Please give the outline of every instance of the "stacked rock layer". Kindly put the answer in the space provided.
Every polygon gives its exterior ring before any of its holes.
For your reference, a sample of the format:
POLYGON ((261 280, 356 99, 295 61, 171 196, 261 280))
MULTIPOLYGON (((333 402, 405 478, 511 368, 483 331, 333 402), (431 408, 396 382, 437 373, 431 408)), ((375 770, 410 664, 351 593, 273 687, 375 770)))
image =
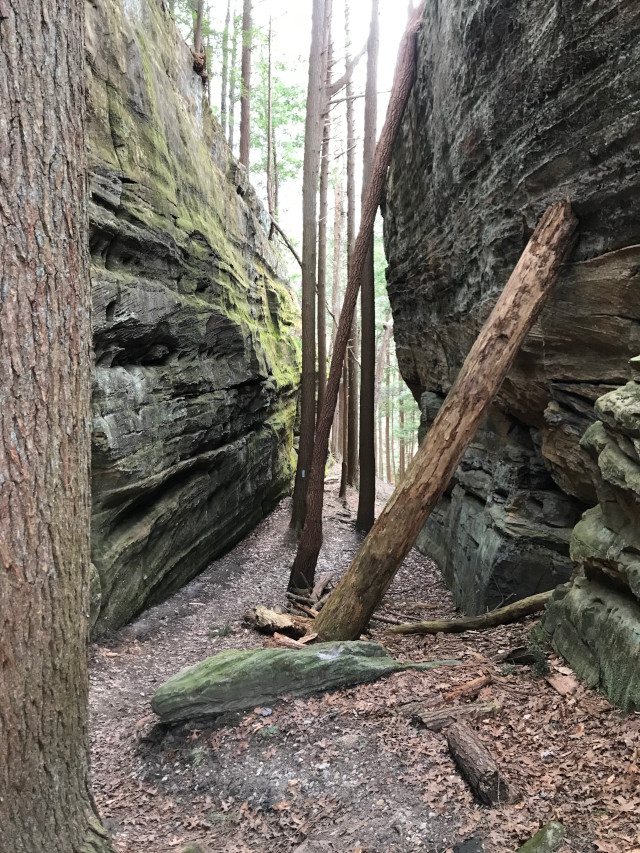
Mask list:
POLYGON ((268 239, 268 221, 243 171, 233 159, 220 130, 203 101, 203 82, 192 70, 193 60, 162 0, 97 0, 87 3, 88 127, 91 191, 90 217, 94 314, 95 374, 93 396, 93 439, 92 606, 94 635, 120 626, 145 607, 165 597, 203 569, 213 557, 230 547, 266 514, 290 487, 295 396, 298 379, 297 312, 279 253, 268 239))
POLYGON ((553 586, 571 576, 569 545, 572 529, 584 510, 597 500, 590 474, 591 460, 579 440, 592 421, 594 401, 631 377, 626 363, 640 348, 640 218, 637 214, 640 181, 640 6, 633 0, 566 0, 562 4, 530 0, 436 0, 427 4, 419 42, 418 76, 396 145, 388 182, 385 221, 388 279, 398 359, 402 374, 422 408, 426 427, 431 423, 546 205, 570 197, 581 224, 572 263, 566 267, 545 310, 527 340, 490 413, 463 460, 456 477, 419 538, 419 546, 438 561, 460 607, 470 615, 553 586))

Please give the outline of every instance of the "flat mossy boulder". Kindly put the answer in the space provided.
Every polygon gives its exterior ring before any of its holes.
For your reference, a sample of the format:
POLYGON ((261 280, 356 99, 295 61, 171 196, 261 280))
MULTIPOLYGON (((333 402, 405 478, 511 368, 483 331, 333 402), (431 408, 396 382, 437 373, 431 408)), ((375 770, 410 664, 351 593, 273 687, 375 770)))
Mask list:
POLYGON ((374 681, 392 673, 409 669, 428 670, 454 661, 418 663, 402 663, 391 658, 384 647, 374 643, 353 641, 323 643, 299 650, 267 648, 240 651, 232 650, 222 652, 179 672, 160 687, 152 698, 152 708, 162 721, 172 723, 272 704, 285 695, 307 696, 374 681))
POLYGON ((565 827, 559 822, 552 821, 546 825, 532 838, 519 848, 518 853, 552 853, 558 848, 565 836, 565 827))

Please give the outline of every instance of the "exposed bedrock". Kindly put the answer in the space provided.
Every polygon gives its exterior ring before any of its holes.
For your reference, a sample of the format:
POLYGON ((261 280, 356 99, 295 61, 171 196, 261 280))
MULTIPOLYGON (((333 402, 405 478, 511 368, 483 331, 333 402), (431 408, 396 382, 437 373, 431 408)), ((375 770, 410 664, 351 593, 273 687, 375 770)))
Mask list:
POLYGON ((601 687, 613 702, 628 710, 640 710, 640 383, 632 381, 624 386, 601 397, 596 404, 597 421, 588 428, 581 442, 582 448, 594 461, 592 474, 599 504, 584 513, 571 538, 571 556, 578 569, 574 581, 557 589, 543 619, 543 626, 555 647, 590 685, 601 687))
POLYGON ((630 377, 626 361, 640 350, 640 218, 637 214, 640 182, 640 8, 635 0, 571 0, 549 3, 538 0, 436 0, 428 3, 419 42, 418 76, 396 145, 388 183, 385 216, 388 284, 398 359, 402 375, 422 405, 426 426, 431 422, 543 210, 551 203, 570 197, 581 222, 572 264, 568 265, 448 491, 419 538, 419 546, 438 560, 459 605, 470 614, 557 584, 570 575, 569 544, 573 524, 596 499, 591 477, 592 463, 579 438, 592 421, 594 400, 630 377))
POLYGON ((202 80, 192 72, 193 61, 162 0, 97 0, 87 3, 88 123, 91 190, 91 244, 94 299, 93 484, 92 557, 98 576, 92 575, 94 634, 120 626, 148 605, 159 601, 201 571, 213 557, 230 547, 264 516, 290 487, 292 471, 292 429, 299 370, 295 329, 298 316, 279 253, 269 241, 266 218, 243 171, 232 158, 220 130, 203 105, 202 80))

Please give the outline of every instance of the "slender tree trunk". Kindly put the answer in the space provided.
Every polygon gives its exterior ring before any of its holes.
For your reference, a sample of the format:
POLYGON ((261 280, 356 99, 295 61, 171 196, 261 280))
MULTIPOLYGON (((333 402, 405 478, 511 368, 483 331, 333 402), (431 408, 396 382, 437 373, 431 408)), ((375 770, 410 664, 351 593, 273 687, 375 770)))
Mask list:
POLYGON ((379 416, 377 420, 378 430, 378 451, 377 455, 378 467, 378 476, 380 480, 384 480, 384 454, 383 447, 382 424, 382 420, 379 416))
POLYGON ((227 7, 222 42, 222 69, 221 92, 221 124, 223 137, 227 138, 227 100, 228 88, 229 66, 229 31, 231 16, 231 0, 227 0, 227 7))
POLYGON ((243 5, 242 37, 241 73, 242 79, 239 161, 249 171, 250 133, 250 103, 251 81, 252 33, 252 0, 244 0, 243 5))
MULTIPOLYGON (((342 236, 344 219, 341 176, 337 177, 334 192, 334 235, 333 258, 332 293, 331 301, 333 317, 337 319, 339 312, 339 298, 342 251, 342 236)), ((341 415, 339 411, 337 420, 332 429, 332 456, 337 456, 338 450, 341 446, 338 435, 340 431, 341 415)), ((332 319, 331 346, 331 355, 333 353, 336 329, 336 322, 332 319)), ((341 394, 338 401, 341 407, 341 394)))
POLYGON ((399 403, 399 478, 401 481, 405 473, 405 443, 403 429, 404 431, 404 413, 399 403))
POLYGON ((90 493, 91 298, 89 276, 85 138, 84 0, 9 0, 0 6, 0 97, 3 119, 0 134, 0 399, 0 847, 8 853, 78 853, 109 849, 89 792, 88 755, 88 678, 87 673, 90 493))
MULTIPOLYGON (((318 280, 317 284, 318 300, 318 324, 317 335, 318 339, 317 350, 318 357, 317 406, 317 416, 319 416, 324 398, 327 373, 327 332, 326 327, 327 235, 329 167, 330 143, 330 123, 328 105, 328 100, 325 93, 324 100, 323 132, 321 156, 319 196, 318 249, 318 280)), ((326 91, 328 92, 331 81, 332 46, 331 39, 332 11, 332 0, 325 0, 324 45, 326 60, 326 91)))
POLYGON ((276 143, 275 130, 272 128, 272 146, 273 168, 273 193, 274 199, 273 203, 274 207, 274 214, 277 220, 279 213, 279 169, 278 164, 276 143))
POLYGON ((194 52, 198 55, 204 55, 203 28, 204 0, 197 0, 196 5, 196 17, 194 29, 194 52))
POLYGON ((347 478, 347 464, 348 442, 348 368, 345 360, 343 365, 342 392, 341 410, 342 414, 341 434, 342 446, 342 455, 341 476, 339 493, 339 497, 346 498, 347 478))
MULTIPOLYGON (((237 60, 238 42, 240 37, 239 20, 238 16, 233 14, 233 32, 231 58, 229 92, 228 121, 229 133, 228 140, 230 148, 233 154, 234 145, 235 112, 237 81, 237 60)), ((235 2, 234 4, 234 13, 235 11, 235 2)))
MULTIPOLYGON (((349 382, 348 389, 348 441, 347 464, 347 484, 354 487, 357 479, 358 450, 357 397, 358 380, 356 359, 357 345, 357 321, 354 313, 347 351, 347 358, 349 382)), ((350 270, 355 240, 355 222, 356 218, 355 195, 355 122, 352 78, 349 76, 346 87, 347 167, 347 269, 350 270)), ((347 68, 351 65, 350 44, 350 0, 345 0, 345 61, 347 68)))
MULTIPOLYGON (((375 519, 375 301, 373 244, 368 253, 361 286, 361 367, 359 437, 359 453, 360 485, 356 529, 368 532, 375 519)), ((379 38, 379 19, 378 0, 372 0, 371 19, 367 51, 367 78, 365 94, 363 161, 363 180, 362 199, 363 203, 374 157, 377 127, 377 73, 379 38)))
POLYGON ((315 621, 314 629, 322 639, 357 638, 368 622, 417 536, 448 484, 461 458, 511 366, 524 339, 535 321, 572 246, 577 223, 569 202, 563 202, 548 209, 542 218, 505 288, 474 344, 430 431, 421 445, 402 483, 395 491, 336 589, 315 621))
POLYGON ((385 435, 386 445, 386 459, 387 483, 393 483, 391 463, 391 431, 390 427, 391 423, 390 419, 391 411, 391 399, 390 378, 391 374, 390 363, 390 355, 388 350, 387 353, 386 389, 385 435))
POLYGON ((394 420, 395 422, 395 407, 393 401, 395 390, 395 377, 394 375, 393 388, 393 392, 390 401, 391 409, 390 413, 391 427, 391 440, 390 444, 391 450, 391 478, 390 482, 394 485, 397 481, 397 474, 395 452, 395 440, 396 434, 394 420))
POLYGON ((423 7, 421 4, 408 26, 401 44, 385 122, 378 145, 362 212, 360 228, 352 256, 343 306, 338 325, 323 409, 318 425, 313 452, 307 499, 307 517, 292 571, 298 577, 304 577, 308 583, 313 580, 317 559, 322 542, 322 514, 324 491, 324 470, 328 449, 328 443, 340 382, 340 377, 357 300, 360 283, 368 251, 373 239, 373 229, 376 213, 382 196, 394 141, 415 76, 416 50, 416 36, 423 7))
MULTIPOLYGON (((297 530, 301 530, 305 520, 307 487, 314 444, 315 412, 316 347, 315 324, 317 255, 317 189, 322 129, 321 120, 323 106, 322 99, 326 71, 323 67, 323 29, 325 14, 325 0, 313 0, 312 35, 310 51, 305 133, 305 141, 302 196, 303 208, 302 283, 302 359, 300 441, 293 500, 291 526, 297 530)), ((289 583, 290 588, 304 588, 307 584, 307 576, 293 571, 289 583)))
POLYGON ((393 320, 389 317, 383 325, 384 330, 376 362, 375 386, 374 391, 374 416, 378 411, 381 390, 384 368, 388 361, 389 344, 393 328, 393 320))
MULTIPOLYGON (((275 216, 273 200, 272 157, 272 139, 273 135, 272 118, 272 24, 271 17, 269 21, 268 42, 267 85, 267 160, 266 183, 268 208, 272 221, 275 216)), ((273 229, 273 223, 270 228, 273 229)))

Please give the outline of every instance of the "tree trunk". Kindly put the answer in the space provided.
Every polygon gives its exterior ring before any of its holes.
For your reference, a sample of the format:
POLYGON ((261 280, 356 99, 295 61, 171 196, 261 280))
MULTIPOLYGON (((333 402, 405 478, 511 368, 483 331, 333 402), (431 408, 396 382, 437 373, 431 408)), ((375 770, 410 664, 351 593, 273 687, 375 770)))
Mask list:
POLYGON ((233 20, 233 33, 231 59, 229 91, 228 122, 229 131, 228 142, 230 148, 233 154, 234 142, 235 118, 235 111, 237 80, 237 57, 238 43, 240 32, 238 24, 239 18, 234 13, 233 20))
MULTIPOLYGON (((359 464, 360 474, 359 495, 356 528, 367 533, 375 521, 375 299, 373 245, 371 245, 364 269, 361 288, 361 368, 359 436, 359 464)), ((363 159, 363 183, 362 200, 363 204, 374 156, 377 127, 377 71, 379 40, 379 19, 378 0, 372 0, 371 20, 367 52, 367 79, 365 93, 363 159)))
POLYGON ((242 36, 241 74, 242 78, 239 159, 240 163, 249 171, 250 133, 250 103, 251 81, 252 33, 252 0, 243 0, 242 36))
POLYGON ((0 10, 0 101, 4 118, 0 141, 2 171, 0 252, 0 598, 0 844, 3 851, 70 853, 109 849, 88 789, 88 679, 87 672, 90 490, 91 299, 89 274, 85 139, 84 0, 8 0, 0 10))
MULTIPOLYGON (((293 498, 291 526, 298 531, 302 529, 305 520, 307 488, 314 442, 315 418, 316 343, 315 326, 317 254, 317 189, 322 128, 322 97, 325 79, 322 57, 323 51, 324 0, 313 0, 312 33, 310 52, 306 115, 302 197, 303 209, 302 282, 302 354, 300 442, 293 498)), ((313 576, 293 571, 289 583, 290 588, 303 588, 308 584, 312 587, 313 576)))
POLYGON ((402 410, 400 400, 399 403, 399 478, 401 481, 405 473, 405 449, 404 432, 404 411, 402 410))
POLYGON ((221 92, 221 125, 223 137, 226 138, 227 134, 227 97, 229 70, 229 31, 231 16, 231 0, 227 0, 227 7, 222 42, 222 69, 221 92))
MULTIPOLYGON (((324 398, 327 373, 327 333, 326 326, 327 234, 330 136, 329 110, 326 108, 327 100, 326 95, 323 99, 325 105, 323 121, 323 131, 321 155, 319 194, 318 249, 318 280, 317 284, 318 304, 317 353, 318 367, 317 390, 317 416, 319 416, 324 398)), ((326 58, 326 92, 330 86, 332 46, 331 42, 332 0, 325 0, 324 43, 324 50, 326 58)))
POLYGON ((450 753, 476 798, 486 805, 495 807, 517 801, 519 794, 516 788, 510 785, 500 771, 497 763, 487 748, 479 739, 476 733, 465 722, 456 722, 447 730, 447 740, 450 753))
POLYGON ((307 503, 307 518, 294 563, 293 572, 306 578, 311 587, 322 540, 322 512, 324 492, 324 470, 328 449, 328 442, 340 384, 340 378, 367 253, 373 240, 373 229, 376 213, 383 193, 394 141, 415 76, 416 52, 416 35, 424 5, 421 5, 410 22, 402 40, 385 122, 378 145, 361 217, 360 229, 352 256, 343 306, 338 325, 323 409, 318 425, 312 460, 307 503))
POLYGON ((376 369, 374 395, 374 414, 378 413, 379 402, 384 371, 384 367, 388 360, 389 345, 391 336, 393 329, 393 320, 389 317, 383 325, 384 331, 377 358, 376 365, 376 369))
POLYGON ((401 624, 388 629, 393 634, 416 634, 433 635, 439 633, 458 633, 470 630, 482 630, 513 622, 540 611, 545 607, 554 591, 547 591, 520 600, 498 609, 478 616, 461 618, 447 621, 437 621, 401 624))
POLYGON ((278 219, 279 211, 279 174, 277 154, 275 132, 272 128, 272 146, 273 168, 273 180, 274 214, 278 219))
POLYGON ((194 29, 194 53, 200 56, 204 54, 203 30, 204 0, 197 0, 196 7, 196 17, 194 29))
POLYGON ((275 217, 275 213, 273 201, 272 156, 272 139, 273 135, 272 118, 272 22, 270 17, 269 23, 268 40, 267 82, 267 157, 266 180, 267 199, 268 209, 272 222, 270 230, 271 237, 273 230, 273 220, 275 217))
POLYGON ((347 476, 347 464, 348 440, 348 370, 346 360, 343 364, 342 375, 342 399, 341 404, 342 418, 341 429, 342 453, 341 478, 339 492, 339 498, 346 498, 347 476))
MULTIPOLYGON (((347 456, 347 483, 352 487, 356 485, 358 457, 357 396, 358 381, 356 357, 357 347, 357 321, 354 313, 347 351, 347 360, 349 381, 348 390, 348 433, 347 456)), ((355 129, 355 121, 352 78, 349 77, 346 84, 346 117, 347 139, 346 165, 347 179, 347 268, 349 273, 355 240, 355 223, 356 217, 355 194, 355 150, 356 146, 355 129)), ((350 44, 350 0, 345 0, 345 61, 347 69, 351 65, 350 44)))
POLYGON ((499 389, 526 335, 536 319, 570 249, 577 222, 568 201, 547 209, 497 303, 474 344, 429 433, 421 444, 402 484, 397 488, 336 589, 323 609, 316 630, 323 639, 344 639, 358 637, 368 622, 421 529, 444 491, 486 411, 499 389))
POLYGON ((385 431, 386 448, 385 449, 386 460, 387 482, 392 484, 391 451, 391 421, 390 417, 391 413, 391 394, 390 379, 391 375, 390 362, 390 354, 387 349, 386 393, 385 431))
MULTIPOLYGON (((334 236, 333 259, 332 294, 332 312, 335 319, 339 316, 339 298, 342 249, 342 237, 344 217, 343 211, 342 188, 341 176, 337 176, 334 193, 334 236)), ((335 458, 341 445, 339 437, 341 417, 339 412, 337 422, 333 424, 332 435, 332 452, 335 458)), ((331 355, 334 348, 336 328, 335 320, 332 320, 331 349, 331 355)))

